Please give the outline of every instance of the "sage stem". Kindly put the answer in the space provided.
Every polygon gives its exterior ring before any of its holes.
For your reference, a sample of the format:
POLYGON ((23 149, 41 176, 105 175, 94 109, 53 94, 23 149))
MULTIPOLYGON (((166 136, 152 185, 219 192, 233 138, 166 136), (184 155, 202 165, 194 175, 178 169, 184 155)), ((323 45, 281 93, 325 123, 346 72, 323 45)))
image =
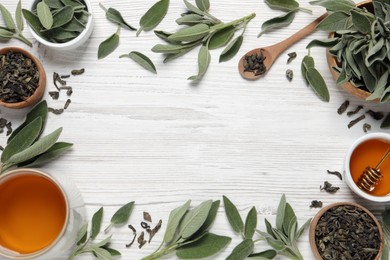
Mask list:
POLYGON ((239 19, 233 21, 225 24, 219 24, 211 27, 210 30, 210 31, 223 29, 228 27, 230 26, 234 26, 240 24, 244 22, 248 22, 253 19, 256 15, 257 14, 253 13, 249 15, 239 19))

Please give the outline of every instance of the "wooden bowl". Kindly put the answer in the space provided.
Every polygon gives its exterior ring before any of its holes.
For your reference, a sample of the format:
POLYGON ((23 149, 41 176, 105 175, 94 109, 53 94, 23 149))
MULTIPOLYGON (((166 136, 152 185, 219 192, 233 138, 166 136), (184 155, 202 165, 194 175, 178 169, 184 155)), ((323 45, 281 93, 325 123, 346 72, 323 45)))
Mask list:
POLYGON ((322 258, 317 248, 317 246, 315 240, 315 230, 319 220, 325 212, 334 207, 337 207, 343 205, 347 205, 354 206, 361 209, 362 210, 368 214, 374 222, 378 228, 378 230, 380 241, 380 245, 377 256, 376 256, 374 260, 379 260, 381 257, 383 251, 384 243, 384 236, 382 228, 380 224, 373 214, 367 209, 364 207, 356 203, 350 202, 338 202, 329 205, 321 209, 315 216, 312 221, 310 225, 309 234, 309 239, 311 248, 314 254, 316 259, 321 260, 322 260, 322 258))
MULTIPOLYGON (((345 91, 356 97, 360 99, 366 100, 371 94, 370 92, 361 89, 356 87, 356 86, 349 82, 347 82, 341 85, 340 85, 345 91)), ((333 67, 339 67, 340 64, 338 64, 336 57, 332 56, 327 50, 326 54, 328 65, 332 75, 335 80, 337 80, 339 76, 340 73, 334 70, 333 67)), ((364 1, 357 4, 358 7, 363 7, 367 8, 370 12, 373 11, 372 2, 371 0, 367 0, 369 1, 364 1)), ((334 33, 331 33, 329 37, 330 38, 334 37, 334 33)), ((379 98, 372 101, 379 102, 379 98)))
POLYGON ((0 100, 0 106, 3 106, 8 108, 17 109, 23 108, 34 105, 35 104, 39 101, 40 101, 44 93, 44 92, 46 85, 46 74, 42 64, 41 63, 37 58, 27 51, 21 48, 15 47, 8 47, 0 49, 0 54, 4 54, 10 51, 17 52, 21 53, 32 60, 35 64, 37 67, 39 74, 39 78, 38 85, 34 93, 24 101, 14 103, 10 103, 4 102, 0 100))

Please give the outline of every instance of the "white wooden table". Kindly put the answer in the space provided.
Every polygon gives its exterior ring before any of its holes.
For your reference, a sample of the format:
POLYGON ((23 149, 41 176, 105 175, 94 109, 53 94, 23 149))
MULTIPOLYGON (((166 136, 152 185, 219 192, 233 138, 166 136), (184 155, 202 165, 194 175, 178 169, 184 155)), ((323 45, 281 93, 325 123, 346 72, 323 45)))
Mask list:
MULTIPOLYGON (((218 64, 218 58, 222 49, 211 51, 212 59, 209 69, 200 84, 192 85, 186 78, 197 73, 197 49, 168 64, 162 64, 163 56, 149 50, 160 41, 152 32, 144 32, 137 38, 134 33, 122 29, 120 47, 106 59, 97 60, 98 45, 116 30, 116 26, 106 20, 104 13, 98 6, 99 1, 94 0, 95 28, 90 40, 79 49, 61 53, 50 50, 35 42, 32 49, 15 40, 0 44, 4 46, 20 46, 32 51, 43 63, 49 79, 45 98, 51 107, 62 107, 67 97, 63 94, 58 101, 51 99, 47 92, 55 89, 50 79, 54 71, 64 75, 76 68, 86 68, 85 75, 69 78, 69 83, 73 88, 72 103, 63 115, 50 114, 46 128, 47 133, 63 125, 62 140, 74 143, 72 151, 42 168, 47 172, 66 175, 73 179, 82 193, 86 204, 88 220, 100 206, 105 206, 104 225, 108 224, 111 216, 120 206, 132 200, 137 202, 129 223, 139 226, 143 211, 149 211, 155 223, 162 218, 163 226, 152 242, 140 249, 135 245, 127 250, 124 245, 132 239, 131 231, 125 227, 113 229, 113 247, 122 252, 122 259, 138 259, 153 252, 160 243, 170 211, 190 198, 194 205, 208 199, 220 199, 226 194, 238 207, 244 219, 251 206, 257 206, 259 227, 264 230, 264 217, 274 223, 277 204, 283 192, 296 211, 301 225, 319 210, 308 208, 312 199, 322 200, 325 205, 339 201, 357 201, 377 213, 387 205, 373 203, 360 199, 352 193, 345 183, 326 173, 327 169, 342 171, 345 152, 354 140, 364 134, 361 122, 349 130, 346 125, 353 119, 335 112, 345 99, 351 100, 350 110, 363 103, 366 109, 388 111, 390 106, 368 103, 355 99, 336 86, 327 66, 324 48, 315 48, 310 51, 329 87, 331 98, 329 103, 322 103, 304 83, 300 70, 301 59, 307 54, 306 46, 311 39, 328 37, 324 32, 317 32, 296 44, 283 54, 264 78, 252 82, 242 79, 237 71, 237 62, 242 55, 253 48, 273 44, 287 37, 323 13, 323 8, 309 5, 308 0, 301 0, 301 6, 312 8, 314 14, 298 13, 292 25, 257 38, 262 22, 282 13, 269 9, 263 1, 229 1, 217 0, 211 1, 211 13, 224 21, 230 21, 254 12, 258 15, 249 23, 243 45, 237 56, 228 62, 218 64), (118 59, 119 55, 137 50, 149 56, 157 65, 158 75, 151 74, 129 59, 118 59), (325 179, 342 188, 334 196, 319 190, 325 179), (290 84, 285 77, 285 69, 293 69, 295 77, 290 84), (287 52, 296 51, 299 57, 287 65, 287 52)), ((103 5, 114 7, 121 11, 130 24, 137 26, 140 18, 154 2, 145 0, 123 1, 105 0, 103 5)), ((214 259, 224 259, 241 239, 231 230, 221 205, 212 231, 218 234, 232 236, 233 242, 214 259)), ((178 28, 174 20, 185 10, 181 0, 172 0, 168 14, 157 29, 172 31, 178 28)), ((22 120, 27 110, 13 111, 1 108, 2 116, 11 120, 15 128, 22 120)), ((313 259, 306 232, 299 243, 304 259, 313 259)), ((1 0, 9 10, 15 11, 17 0, 1 0)), ((371 132, 380 131, 379 122, 366 118, 373 128, 371 132)), ((3 133, 0 138, 1 144, 5 144, 6 138, 3 133)), ((264 244, 258 244, 258 250, 269 248, 264 244)), ((32 40, 31 34, 26 30, 25 35, 32 40)), ((79 259, 93 259, 89 255, 79 259)), ((173 254, 167 259, 177 259, 173 254)))

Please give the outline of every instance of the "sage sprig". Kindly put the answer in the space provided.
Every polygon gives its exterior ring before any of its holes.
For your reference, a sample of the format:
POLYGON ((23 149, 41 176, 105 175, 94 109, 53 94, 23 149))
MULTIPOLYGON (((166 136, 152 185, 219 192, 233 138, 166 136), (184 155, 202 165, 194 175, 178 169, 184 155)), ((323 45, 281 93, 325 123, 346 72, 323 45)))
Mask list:
POLYGON ((233 40, 234 34, 237 30, 244 29, 251 20, 255 17, 255 13, 228 23, 224 23, 209 13, 210 4, 208 0, 196 1, 196 6, 192 4, 188 1, 184 0, 187 10, 180 18, 176 20, 177 24, 186 26, 173 33, 168 33, 161 31, 154 31, 157 36, 166 42, 166 44, 158 44, 153 47, 152 52, 161 53, 165 55, 164 63, 168 62, 181 56, 187 53, 196 47, 201 45, 198 55, 198 74, 188 78, 189 80, 200 81, 205 74, 210 63, 211 57, 209 50, 227 46, 225 50, 221 53, 220 61, 226 61, 233 57, 238 51, 242 43, 243 33, 237 38, 233 40))
POLYGON ((42 0, 36 4, 33 10, 22 9, 22 11, 26 20, 32 29, 41 37, 51 42, 58 43, 64 43, 75 39, 86 27, 90 15, 85 4, 77 0, 70 0, 48 1, 42 0))
POLYGON ((48 110, 46 101, 41 101, 28 113, 24 122, 14 132, 9 138, 6 146, 1 156, 0 173, 1 173, 13 167, 30 167, 40 165, 47 162, 60 155, 71 148, 72 144, 64 142, 57 142, 62 131, 62 128, 59 128, 53 132, 41 138, 41 135, 45 127, 48 110))
MULTIPOLYGON (((88 235, 88 222, 85 222, 79 231, 76 241, 76 246, 70 256, 68 260, 72 260, 78 256, 83 254, 90 253, 94 255, 98 259, 112 260, 116 257, 121 255, 120 252, 110 247, 110 244, 112 236, 111 235, 99 242, 94 242, 101 229, 104 211, 103 206, 97 211, 95 212, 92 218, 91 223, 91 227, 88 235)), ((135 202, 131 202, 120 208, 125 212, 126 222, 128 218, 127 214, 130 215, 131 211, 128 210, 128 205, 133 205, 135 202), (122 209, 126 208, 126 210, 122 209)), ((112 218, 117 218, 123 220, 123 212, 119 215, 117 211, 112 218)))
POLYGON ((208 231, 215 218, 220 202, 208 200, 203 202, 194 208, 189 210, 190 205, 190 201, 175 209, 170 213, 162 244, 158 250, 150 255, 142 259, 145 260, 157 259, 161 257, 176 251, 176 255, 181 259, 202 259, 217 254, 230 243, 231 239, 230 237, 216 235, 208 231))
POLYGON ((332 0, 321 0, 311 2, 311 4, 318 5, 325 7, 329 14, 316 28, 329 32, 336 32, 332 40, 318 40, 310 42, 308 47, 312 47, 316 46, 329 48, 329 53, 337 59, 338 65, 332 69, 340 73, 336 84, 340 85, 346 82, 350 82, 357 87, 371 93, 367 100, 379 99, 382 103, 388 101, 390 97, 389 79, 390 49, 390 43, 388 39, 390 36, 390 5, 380 0, 373 0, 374 13, 370 13, 364 8, 356 7, 354 3, 350 0, 330 1, 332 0))
POLYGON ((143 31, 148 31, 154 29, 164 18, 168 10, 169 4, 169 0, 160 0, 154 4, 141 18, 139 23, 140 27, 136 34, 137 36, 143 31))
POLYGON ((0 40, 6 41, 12 38, 22 41, 22 42, 31 47, 32 43, 21 33, 24 29, 24 24, 22 12, 22 5, 21 0, 19 0, 15 13, 15 21, 13 18, 11 14, 5 6, 0 3, 0 12, 5 24, 5 27, 0 27, 0 40))
POLYGON ((304 225, 302 225, 298 230, 298 223, 297 218, 293 209, 290 204, 286 202, 286 197, 283 193, 277 210, 276 223, 274 228, 266 218, 265 220, 266 232, 261 231, 257 229, 257 233, 266 240, 269 245, 280 254, 290 257, 292 259, 303 259, 298 247, 297 243, 304 231, 310 223, 311 219, 307 220, 304 225))

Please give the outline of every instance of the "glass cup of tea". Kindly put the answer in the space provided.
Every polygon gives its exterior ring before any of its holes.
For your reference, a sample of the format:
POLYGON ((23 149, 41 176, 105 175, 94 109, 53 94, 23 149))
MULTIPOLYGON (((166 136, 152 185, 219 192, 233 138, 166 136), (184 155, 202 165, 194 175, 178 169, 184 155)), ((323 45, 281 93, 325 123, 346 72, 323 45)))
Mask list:
POLYGON ((0 176, 0 259, 37 259, 41 260, 64 259, 68 259, 71 251, 75 244, 78 232, 82 225, 85 219, 85 206, 80 193, 75 185, 68 177, 61 175, 50 175, 42 171, 34 169, 21 168, 7 172, 0 176))

